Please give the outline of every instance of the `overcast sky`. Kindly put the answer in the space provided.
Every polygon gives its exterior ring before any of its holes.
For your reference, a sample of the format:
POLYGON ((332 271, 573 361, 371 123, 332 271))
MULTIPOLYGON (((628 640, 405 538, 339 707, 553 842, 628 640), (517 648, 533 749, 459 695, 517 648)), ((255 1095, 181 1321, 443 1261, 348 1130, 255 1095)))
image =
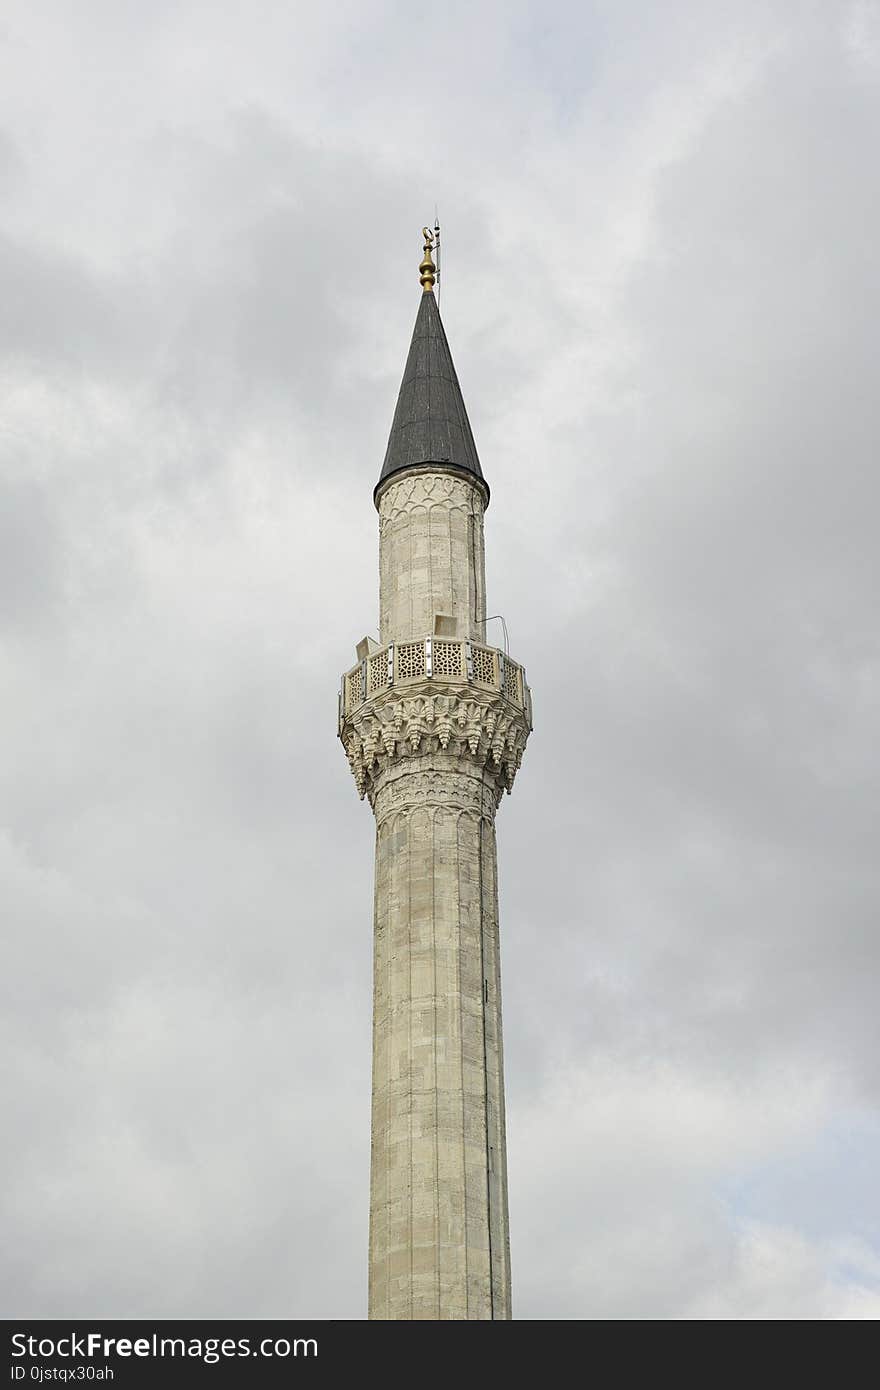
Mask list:
POLYGON ((489 611, 502 613, 533 690, 536 723, 522 770, 498 817, 514 1314, 518 1318, 880 1317, 880 1049, 878 1045, 878 426, 880 7, 874 0, 747 0, 305 4, 282 0, 6 0, 0 29, 0 892, 3 919, 2 1306, 7 1316, 366 1316, 373 824, 336 738, 337 679, 377 620, 376 483, 418 303, 419 228, 439 210, 445 238, 441 307, 492 499, 486 522, 489 611))

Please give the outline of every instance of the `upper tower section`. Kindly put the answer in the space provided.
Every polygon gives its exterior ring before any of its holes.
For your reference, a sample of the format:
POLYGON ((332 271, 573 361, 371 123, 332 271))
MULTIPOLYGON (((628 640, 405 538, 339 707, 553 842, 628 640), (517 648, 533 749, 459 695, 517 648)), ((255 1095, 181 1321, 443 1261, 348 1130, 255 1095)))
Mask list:
POLYGON ((531 726, 531 699, 523 668, 504 651, 488 646, 483 513, 489 497, 434 295, 433 237, 425 230, 425 254, 418 271, 423 291, 381 476, 373 494, 379 515, 379 641, 368 635, 357 645, 358 664, 343 675, 339 706, 339 732, 361 795, 367 794, 375 810, 380 789, 406 771, 473 777, 496 798, 511 788, 531 726))
POLYGON ((419 640, 429 633, 485 641, 486 602, 483 519, 488 493, 434 293, 433 235, 426 227, 424 256, 418 271, 423 290, 380 479, 373 493, 379 516, 380 552, 380 637, 383 642, 419 640))
POLYGON ((401 472, 419 469, 459 473, 478 484, 487 503, 489 491, 483 476, 473 436, 434 293, 435 269, 431 256, 434 236, 425 228, 425 255, 419 269, 423 290, 384 460, 374 497, 378 508, 381 494, 390 479, 401 472))

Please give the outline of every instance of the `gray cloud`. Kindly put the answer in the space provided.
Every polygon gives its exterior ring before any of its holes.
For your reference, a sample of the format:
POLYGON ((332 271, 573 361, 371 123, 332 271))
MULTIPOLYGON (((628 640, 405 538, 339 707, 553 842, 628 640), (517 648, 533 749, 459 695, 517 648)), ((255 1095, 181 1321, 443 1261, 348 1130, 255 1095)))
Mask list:
POLYGON ((499 817, 515 1313, 520 1317, 877 1317, 880 1308, 874 1169, 877 1149, 877 722, 875 392, 878 8, 743 4, 727 16, 681 1, 661 17, 651 6, 455 6, 413 63, 422 17, 402 6, 265 7, 264 23, 193 2, 179 7, 12 8, 0 105, 4 325, 0 329, 0 670, 6 713, 0 744, 0 878, 4 923, 4 1108, 14 1140, 5 1154, 3 1300, 10 1315, 364 1316, 369 1151, 371 826, 334 739, 336 680, 376 618, 376 531, 371 499, 417 304, 418 229, 439 201, 447 248, 441 304, 493 499, 486 523, 490 595, 533 682, 537 725, 516 790, 499 817))

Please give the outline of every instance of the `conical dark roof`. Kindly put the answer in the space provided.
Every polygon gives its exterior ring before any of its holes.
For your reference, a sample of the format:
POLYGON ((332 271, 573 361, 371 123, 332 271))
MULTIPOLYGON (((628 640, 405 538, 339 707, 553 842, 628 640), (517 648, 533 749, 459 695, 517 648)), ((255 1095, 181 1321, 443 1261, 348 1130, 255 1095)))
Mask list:
POLYGON ((427 290, 422 295, 384 460, 377 489, 391 475, 416 465, 441 464, 465 471, 485 483, 446 336, 433 291, 427 290))

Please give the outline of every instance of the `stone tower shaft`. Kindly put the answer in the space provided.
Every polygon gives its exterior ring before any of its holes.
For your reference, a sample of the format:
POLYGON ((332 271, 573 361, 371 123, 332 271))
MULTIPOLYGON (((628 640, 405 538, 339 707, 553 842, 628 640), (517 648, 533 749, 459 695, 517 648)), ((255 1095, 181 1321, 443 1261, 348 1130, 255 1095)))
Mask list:
POLYGON ((531 699, 522 667, 485 642, 486 607, 483 517, 488 495, 428 275, 429 251, 422 265, 423 296, 376 497, 380 540, 380 642, 367 638, 358 646, 358 663, 343 676, 338 728, 360 795, 368 798, 376 819, 369 1317, 375 1319, 505 1319, 511 1316, 495 817, 500 798, 513 782, 531 726, 531 699))
POLYGON ((380 632, 383 643, 435 634, 438 616, 452 621, 439 624, 447 636, 463 635, 477 642, 484 642, 486 615, 486 588, 483 520, 486 492, 467 477, 439 471, 414 470, 391 479, 379 496, 380 632))

